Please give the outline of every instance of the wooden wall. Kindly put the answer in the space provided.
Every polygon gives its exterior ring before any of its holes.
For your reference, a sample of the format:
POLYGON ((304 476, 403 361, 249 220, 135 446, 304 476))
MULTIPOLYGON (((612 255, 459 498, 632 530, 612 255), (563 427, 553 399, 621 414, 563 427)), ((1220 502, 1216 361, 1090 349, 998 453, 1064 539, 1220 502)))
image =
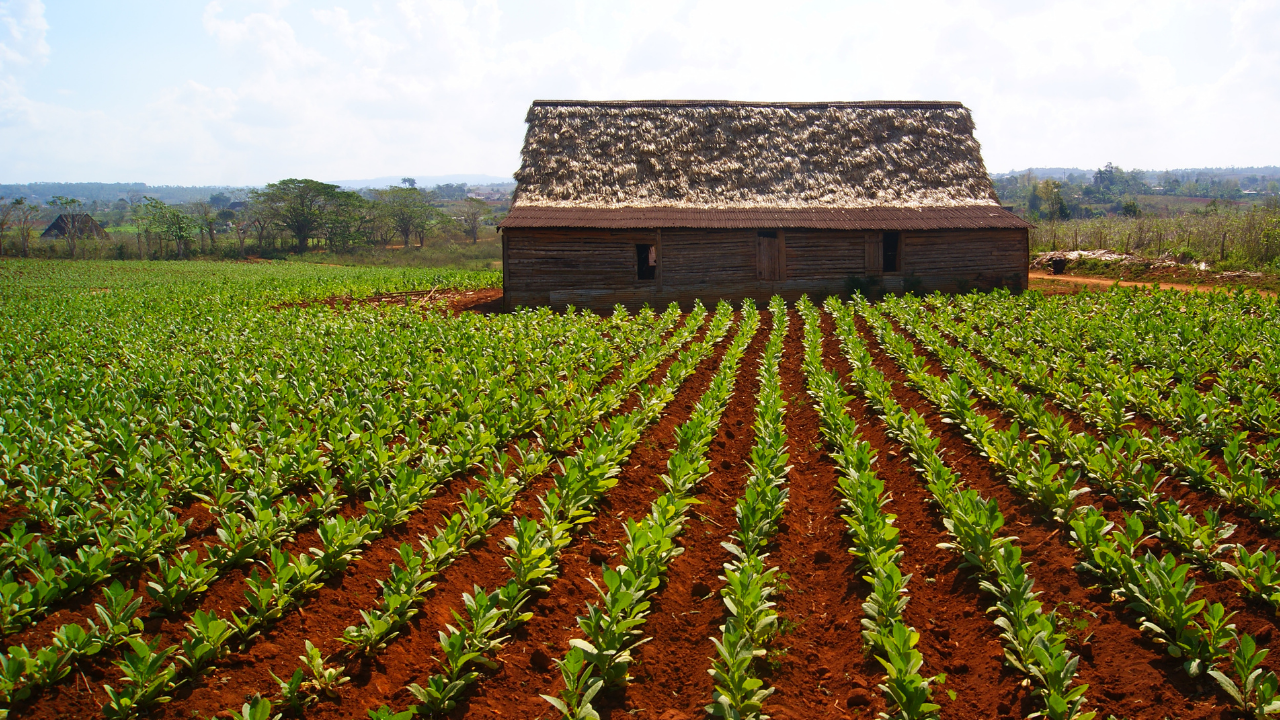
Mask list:
POLYGON ((902 232, 900 247, 900 273, 882 274, 879 265, 880 232, 778 229, 778 243, 761 244, 756 230, 708 230, 678 229, 648 230, 506 229, 503 235, 505 305, 510 308, 522 305, 574 306, 607 309, 618 303, 634 308, 646 303, 657 307, 675 301, 687 306, 698 298, 708 305, 719 299, 767 299, 777 293, 792 301, 804 293, 816 298, 847 292, 850 277, 866 279, 893 293, 907 290, 957 292, 998 287, 1025 290, 1029 259, 1027 230, 1010 230, 902 232), (659 267, 655 280, 637 280, 635 244, 654 244, 658 247, 659 267), (776 254, 759 261, 762 246, 775 254, 780 244, 785 271, 778 273, 776 254), (761 279, 760 262, 770 263, 769 280, 761 279))

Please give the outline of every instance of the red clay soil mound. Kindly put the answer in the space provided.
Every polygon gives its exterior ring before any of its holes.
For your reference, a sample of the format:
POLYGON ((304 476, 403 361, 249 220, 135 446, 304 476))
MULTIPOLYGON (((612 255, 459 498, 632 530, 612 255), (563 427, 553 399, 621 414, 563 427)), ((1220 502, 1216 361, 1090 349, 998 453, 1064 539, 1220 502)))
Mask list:
POLYGON ((498 288, 476 290, 449 290, 435 289, 424 291, 410 291, 370 296, 356 300, 348 296, 336 296, 322 299, 277 305, 276 309, 288 307, 306 307, 323 304, 333 308, 341 307, 349 308, 354 304, 379 305, 427 306, 447 301, 448 310, 455 315, 464 311, 492 314, 502 312, 503 289, 498 288))

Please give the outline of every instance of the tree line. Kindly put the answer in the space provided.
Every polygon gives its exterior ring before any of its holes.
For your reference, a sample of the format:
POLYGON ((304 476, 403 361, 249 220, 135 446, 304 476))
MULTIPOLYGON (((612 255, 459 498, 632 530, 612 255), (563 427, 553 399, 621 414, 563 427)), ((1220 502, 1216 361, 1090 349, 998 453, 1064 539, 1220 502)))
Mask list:
POLYGON ((1136 217, 1142 213, 1138 196, 1162 196, 1168 198, 1194 198, 1224 201, 1239 201, 1251 196, 1275 197, 1280 194, 1280 183, 1273 177, 1248 176, 1244 180, 1249 190, 1247 195, 1240 181, 1204 173, 1191 174, 1174 172, 1150 173, 1138 169, 1127 170, 1109 163, 1092 174, 1069 174, 1062 178, 1039 178, 1030 172, 996 178, 993 183, 1002 204, 1013 207, 1033 220, 1053 220, 1086 219, 1111 215, 1136 217))
POLYGON ((219 191, 206 200, 172 204, 134 192, 106 206, 95 202, 89 207, 79 199, 55 196, 42 206, 22 197, 0 202, 0 253, 30 256, 37 250, 35 241, 46 225, 59 215, 69 218, 58 237, 61 249, 46 245, 42 250, 72 257, 87 256, 89 242, 104 237, 100 225, 112 226, 109 241, 116 257, 183 258, 212 255, 245 257, 250 254, 303 253, 320 246, 331 252, 344 253, 364 247, 414 246, 441 240, 478 243, 483 227, 498 220, 503 207, 469 196, 466 185, 448 185, 429 190, 417 187, 412 178, 404 178, 400 186, 355 191, 315 180, 290 178, 246 192, 240 200, 219 191))

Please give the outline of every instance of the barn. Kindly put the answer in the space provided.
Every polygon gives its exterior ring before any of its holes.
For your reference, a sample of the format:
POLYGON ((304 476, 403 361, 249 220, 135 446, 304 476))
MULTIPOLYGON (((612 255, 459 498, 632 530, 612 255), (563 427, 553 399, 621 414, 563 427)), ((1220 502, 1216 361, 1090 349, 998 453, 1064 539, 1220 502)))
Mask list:
POLYGON ((107 233, 91 215, 86 213, 64 213, 57 216, 39 237, 43 239, 56 239, 66 237, 78 238, 92 236, 106 239, 107 233))
POLYGON ((631 307, 703 300, 812 296, 846 293, 851 287, 890 292, 1008 288, 1019 291, 1027 287, 1029 223, 1001 208, 982 159, 970 111, 958 102, 854 102, 788 103, 717 101, 537 101, 532 104, 511 210, 501 224, 505 305, 608 308, 618 303, 631 307))

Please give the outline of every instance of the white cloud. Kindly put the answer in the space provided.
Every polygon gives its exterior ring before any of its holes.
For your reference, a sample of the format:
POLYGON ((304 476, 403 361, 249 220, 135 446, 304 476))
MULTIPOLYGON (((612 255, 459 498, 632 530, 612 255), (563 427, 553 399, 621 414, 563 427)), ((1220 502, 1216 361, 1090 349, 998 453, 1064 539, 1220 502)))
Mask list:
POLYGON ((446 0, 271 2, 242 7, 234 0, 208 3, 197 27, 172 30, 204 35, 225 68, 183 67, 186 80, 151 90, 122 115, 75 104, 75 98, 35 103, 23 96, 21 71, 49 56, 42 5, 0 1, 0 163, 4 180, 30 180, 35 167, 68 178, 143 179, 149 182, 258 183, 295 175, 325 178, 460 172, 506 175, 517 166, 527 104, 534 98, 957 99, 973 109, 989 167, 1001 170, 1032 165, 1160 167, 1280 163, 1280 140, 1263 128, 1280 114, 1280 4, 1274 0, 1204 3, 1187 0, 1086 1, 1044 3, 928 0, 917 3, 784 4, 754 0, 655 0, 627 3, 550 0, 540 3, 446 0))
POLYGON ((47 59, 50 49, 46 41, 48 26, 44 16, 44 5, 38 0, 0 0, 0 128, 30 124, 34 118, 33 106, 25 95, 25 80, 24 73, 34 66, 38 66, 47 59))
POLYGON ((48 26, 44 16, 44 4, 39 0, 6 0, 0 3, 0 72, 7 73, 13 72, 15 66, 28 66, 42 61, 47 58, 50 49, 46 41, 48 26))

